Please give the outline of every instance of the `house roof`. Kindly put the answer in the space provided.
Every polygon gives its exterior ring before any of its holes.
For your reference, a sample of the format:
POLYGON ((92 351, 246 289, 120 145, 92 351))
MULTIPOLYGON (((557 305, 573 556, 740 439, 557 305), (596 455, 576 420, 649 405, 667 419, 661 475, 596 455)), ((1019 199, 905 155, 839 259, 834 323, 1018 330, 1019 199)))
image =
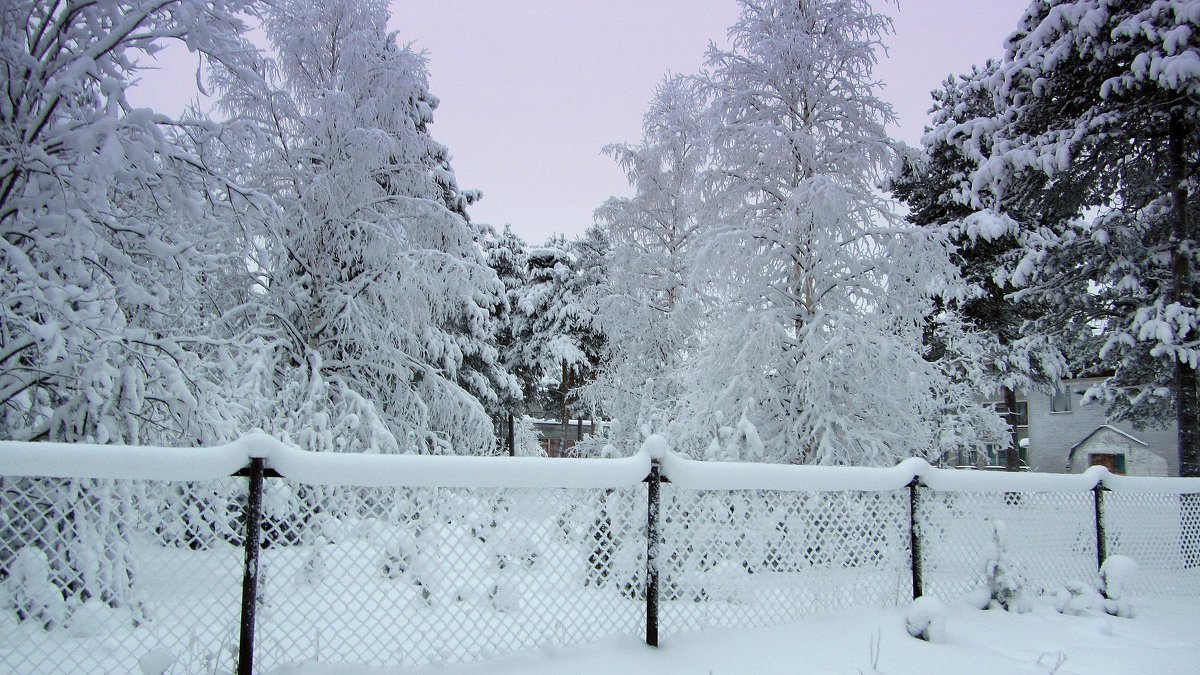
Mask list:
POLYGON ((1068 455, 1068 465, 1070 464, 1077 449, 1094 436, 1102 431, 1107 430, 1111 431, 1125 438, 1149 448, 1149 444, 1122 430, 1107 424, 1099 426, 1084 437, 1070 448, 1068 455))

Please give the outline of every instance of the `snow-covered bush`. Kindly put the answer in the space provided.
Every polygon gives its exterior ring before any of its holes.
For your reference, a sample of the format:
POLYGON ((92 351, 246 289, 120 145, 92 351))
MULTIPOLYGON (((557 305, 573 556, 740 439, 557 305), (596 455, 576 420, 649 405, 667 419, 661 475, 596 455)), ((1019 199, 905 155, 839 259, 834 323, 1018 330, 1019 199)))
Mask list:
POLYGON ((519 587, 514 578, 510 577, 504 577, 491 584, 488 593, 488 599, 495 610, 501 612, 514 612, 520 610, 522 598, 519 587))
POLYGON ((1120 617, 1132 618, 1134 614, 1128 586, 1138 569, 1137 563, 1130 557, 1122 555, 1113 555, 1107 557, 1103 563, 1100 572, 1101 588, 1104 598, 1103 607, 1108 614, 1120 617))
POLYGON ((514 421, 514 452, 517 457, 546 457, 546 452, 538 440, 538 434, 532 418, 528 416, 521 416, 514 421))
POLYGON ((496 536, 489 546, 494 559, 499 569, 505 569, 511 565, 515 565, 525 569, 531 569, 536 566, 541 556, 540 551, 527 534, 523 532, 510 527, 502 527, 497 530, 496 536))
POLYGON ((1077 580, 1068 582, 1065 587, 1057 592, 1054 599, 1055 610, 1063 614, 1081 616, 1090 614, 1101 609, 1103 605, 1103 599, 1099 592, 1091 585, 1077 580))
POLYGON ((93 598, 85 602, 71 612, 67 627, 68 632, 71 636, 79 638, 102 636, 133 625, 132 616, 128 609, 118 609, 111 607, 98 599, 93 598))
POLYGON ((1007 552, 1007 534, 1005 522, 997 520, 993 524, 993 535, 991 544, 984 550, 986 556, 984 569, 989 597, 989 607, 1022 613, 1030 611, 1030 601, 1025 590, 1025 578, 1016 562, 1007 552))
POLYGON ((710 442, 704 453, 704 459, 710 461, 761 461, 765 456, 765 450, 756 426, 749 420, 748 412, 755 406, 752 398, 735 426, 722 425, 724 418, 722 411, 715 412, 714 417, 719 426, 716 435, 710 442))
POLYGON ((406 580, 418 589, 423 600, 429 605, 433 605, 439 592, 444 586, 444 576, 436 563, 430 560, 426 550, 436 550, 436 546, 432 546, 430 542, 423 541, 426 537, 418 536, 398 527, 388 527, 379 532, 374 541, 379 550, 377 558, 377 569, 385 578, 406 580))
POLYGON ((62 626, 66 618, 67 608, 62 592, 52 583, 50 565, 46 555, 42 550, 31 546, 25 546, 18 551, 9 566, 6 582, 9 600, 20 622, 30 621, 39 623, 48 631, 62 626))
POLYGON ((935 598, 927 596, 922 596, 913 600, 905 612, 905 623, 908 634, 915 638, 934 643, 942 643, 946 641, 946 609, 944 604, 935 598))

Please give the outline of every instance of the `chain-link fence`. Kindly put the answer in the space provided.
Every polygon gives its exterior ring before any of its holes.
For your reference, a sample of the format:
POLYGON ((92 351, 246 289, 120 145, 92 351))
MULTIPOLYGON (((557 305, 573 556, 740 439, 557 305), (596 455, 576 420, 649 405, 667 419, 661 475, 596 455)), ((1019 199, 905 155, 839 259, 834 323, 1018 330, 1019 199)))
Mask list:
POLYGON ((1052 593, 1072 581, 1092 581, 1103 554, 1126 554, 1142 566, 1133 588, 1142 593, 1200 594, 1200 504, 1194 479, 1148 482, 1090 476, 1002 476, 935 470, 911 464, 892 469, 834 470, 793 467, 754 467, 673 461, 664 465, 661 488, 650 482, 650 452, 622 460, 537 460, 312 456, 292 450, 257 461, 268 477, 237 476, 194 481, 154 480, 149 469, 122 480, 120 465, 101 470, 64 455, 59 470, 9 460, 0 443, 0 671, 27 673, 215 673, 266 672, 305 662, 391 666, 466 661, 543 646, 578 644, 616 635, 658 638, 700 628, 778 624, 821 610, 906 604, 915 589, 949 601, 983 585, 997 523, 1008 532, 1008 555, 1033 592, 1052 593), (1091 489, 1103 478, 1114 490, 1091 489))

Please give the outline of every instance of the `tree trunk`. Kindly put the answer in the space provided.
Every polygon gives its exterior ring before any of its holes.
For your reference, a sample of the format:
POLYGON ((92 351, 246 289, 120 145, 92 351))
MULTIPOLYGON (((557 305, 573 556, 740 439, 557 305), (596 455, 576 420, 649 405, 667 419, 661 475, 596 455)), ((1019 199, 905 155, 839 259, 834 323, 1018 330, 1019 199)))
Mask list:
POLYGON ((509 456, 511 457, 515 457, 515 420, 514 415, 510 413, 507 416, 507 441, 509 456))
POLYGON ((1016 394, 1014 389, 1006 386, 1002 389, 1006 411, 1004 418, 1009 427, 1009 441, 1005 461, 1005 471, 1020 471, 1020 466, 1017 427, 1018 419, 1016 394))
MULTIPOLYGON (((1187 246, 1193 240, 1188 215, 1188 196, 1186 158, 1187 129, 1180 112, 1174 112, 1169 127, 1169 145, 1174 222, 1172 236, 1172 282, 1170 300, 1189 306, 1194 305, 1191 275, 1187 246)), ((1197 397, 1197 376, 1195 368, 1175 358, 1174 367, 1174 386, 1176 399, 1177 433, 1180 476, 1200 477, 1200 402, 1197 397)))
POLYGON ((565 455, 566 443, 568 439, 569 427, 568 402, 567 399, 569 388, 569 369, 565 359, 562 363, 562 373, 560 389, 561 399, 560 419, 561 427, 559 450, 559 456, 565 455))

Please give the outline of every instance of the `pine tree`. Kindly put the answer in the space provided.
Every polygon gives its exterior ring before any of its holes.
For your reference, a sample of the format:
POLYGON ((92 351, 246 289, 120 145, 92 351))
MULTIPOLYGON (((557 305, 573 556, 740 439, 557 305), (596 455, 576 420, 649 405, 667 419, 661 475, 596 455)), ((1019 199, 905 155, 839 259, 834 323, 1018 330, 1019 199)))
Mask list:
POLYGON ((278 57, 265 84, 254 88, 237 79, 224 80, 223 106, 246 130, 244 179, 272 198, 277 208, 264 211, 258 225, 265 248, 261 264, 265 291, 257 297, 257 320, 271 332, 272 346, 257 400, 255 424, 311 449, 433 453, 493 451, 494 433, 484 406, 465 386, 484 396, 506 383, 487 341, 486 313, 499 288, 463 212, 475 195, 459 191, 449 170, 446 149, 427 133, 437 101, 429 92, 425 60, 386 31, 387 3, 344 1, 324 3, 279 2, 266 13, 265 29, 278 57))
POLYGON ((972 176, 973 207, 984 208, 990 202, 1017 207, 997 218, 1016 233, 1028 251, 1021 261, 997 273, 1024 287, 1053 313, 1077 316, 1078 343, 1095 345, 1088 333, 1100 331, 1104 343, 1091 353, 1116 373, 1099 393, 1114 399, 1113 413, 1139 420, 1153 419, 1168 407, 1179 431, 1180 473, 1200 476, 1200 405, 1197 398, 1196 364, 1200 357, 1200 334, 1196 319, 1196 237, 1192 214, 1195 208, 1200 70, 1195 65, 1200 17, 1193 3, 1092 0, 1038 1, 1029 6, 994 77, 996 116, 979 120, 959 134, 965 152, 976 153, 979 166, 972 176), (987 137, 990 147, 980 147, 979 139, 987 137))
MULTIPOLYGON (((548 394, 549 404, 556 409, 561 419, 563 440, 567 439, 571 408, 571 393, 575 385, 587 376, 594 364, 594 357, 589 345, 590 319, 579 292, 578 270, 579 260, 570 253, 568 242, 559 234, 549 240, 545 246, 533 248, 528 251, 529 271, 528 283, 517 301, 518 314, 515 336, 521 348, 517 361, 527 368, 535 387, 548 394)), ((526 399, 531 400, 539 393, 526 391, 526 399)))
POLYGON ((503 419, 506 444, 510 456, 516 454, 517 417, 525 414, 525 392, 532 391, 534 383, 529 366, 520 360, 520 345, 516 338, 520 314, 519 299, 528 279, 528 257, 524 241, 513 232, 510 225, 506 225, 501 233, 487 238, 485 242, 487 261, 503 288, 502 301, 494 305, 492 311, 499 362, 516 381, 516 390, 506 390, 499 400, 499 412, 503 419))
MULTIPOLYGON (((988 84, 997 66, 991 61, 984 69, 975 69, 966 76, 948 79, 940 90, 934 90, 931 126, 927 127, 920 155, 905 157, 899 175, 891 181, 891 189, 910 209, 908 221, 921 226, 946 226, 956 250, 953 258, 967 287, 942 299, 940 311, 957 311, 970 329, 986 337, 983 353, 952 355, 965 361, 964 356, 980 371, 977 377, 966 371, 959 374, 977 383, 984 394, 1001 391, 1009 432, 1005 466, 1011 472, 1019 469, 1016 390, 1048 386, 1057 382, 1067 368, 1052 339, 1028 331, 1030 324, 1042 314, 1034 302, 1015 300, 1011 295, 1018 289, 995 281, 995 270, 1019 259, 1024 252, 1014 233, 1006 230, 995 232, 964 221, 974 210, 962 201, 965 185, 975 165, 954 143, 953 135, 970 121, 994 115, 993 94, 988 84)), ((926 335, 934 358, 946 358, 951 341, 937 331, 945 324, 932 319, 926 335)))

